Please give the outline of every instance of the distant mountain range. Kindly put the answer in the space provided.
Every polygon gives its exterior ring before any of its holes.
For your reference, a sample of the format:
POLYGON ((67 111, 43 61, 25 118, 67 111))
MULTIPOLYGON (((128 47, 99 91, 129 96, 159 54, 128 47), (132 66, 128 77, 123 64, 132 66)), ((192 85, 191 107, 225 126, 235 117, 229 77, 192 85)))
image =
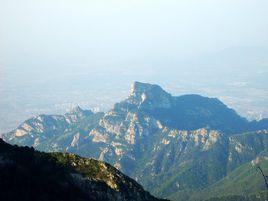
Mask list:
POLYGON ((108 162, 140 183, 154 195, 175 200, 203 200, 221 196, 239 196, 243 198, 254 192, 265 190, 265 185, 262 177, 256 170, 256 165, 261 165, 268 173, 268 119, 257 121, 249 121, 239 115, 216 98, 209 98, 198 95, 187 95, 175 97, 163 90, 160 86, 145 83, 135 82, 132 86, 128 97, 120 103, 116 103, 113 109, 106 113, 96 113, 76 107, 70 112, 64 115, 40 115, 27 120, 16 129, 3 135, 3 139, 8 142, 14 144, 32 146, 39 150, 50 152, 60 151, 78 154, 84 157, 90 157, 108 162), (240 174, 242 170, 245 174, 240 174))

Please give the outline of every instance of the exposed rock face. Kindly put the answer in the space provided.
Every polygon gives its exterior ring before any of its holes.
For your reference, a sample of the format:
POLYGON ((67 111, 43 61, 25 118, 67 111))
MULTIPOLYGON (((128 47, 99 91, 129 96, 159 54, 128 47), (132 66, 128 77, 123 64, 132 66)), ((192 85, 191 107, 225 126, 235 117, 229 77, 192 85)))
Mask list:
POLYGON ((236 114, 234 110, 229 108, 217 99, 204 97, 197 95, 186 95, 175 98, 156 85, 135 82, 132 86, 130 93, 126 100, 116 104, 113 109, 104 114, 100 113, 85 112, 79 108, 63 116, 41 116, 28 120, 17 129, 5 135, 4 139, 10 142, 23 145, 34 146, 38 149, 48 151, 59 151, 64 150, 84 156, 91 157, 108 162, 143 184, 148 189, 155 194, 165 197, 182 192, 190 196, 186 192, 207 187, 218 181, 243 163, 251 161, 267 148, 267 137, 268 121, 250 122, 236 114))
POLYGON ((26 148, 14 147, 5 143, 0 138, 0 186, 1 190, 0 199, 5 200, 77 200, 115 201, 113 200, 124 201, 155 201, 159 200, 148 193, 136 182, 123 174, 108 164, 91 159, 87 159, 79 157, 73 154, 66 154, 56 153, 48 154, 34 151, 33 149, 26 148))
POLYGON ((92 115, 93 115, 93 112, 89 110, 83 110, 78 106, 77 106, 73 108, 69 113, 65 114, 66 121, 70 124, 71 123, 75 123, 84 118, 85 117, 92 115))
POLYGON ((230 171, 234 170, 237 166, 255 159, 255 157, 264 155, 265 156, 266 156, 265 151, 268 150, 268 130, 262 130, 260 131, 247 133, 233 136, 229 137, 229 157, 228 170, 230 171))
POLYGON ((156 85, 147 84, 138 82, 134 82, 131 87, 130 93, 128 98, 127 101, 128 102, 139 107, 152 110, 159 108, 170 108, 172 105, 172 96, 168 93, 163 90, 160 86, 156 85))
POLYGON ((80 135, 80 133, 76 133, 78 134, 75 134, 71 143, 71 147, 73 147, 78 146, 78 142, 80 135))

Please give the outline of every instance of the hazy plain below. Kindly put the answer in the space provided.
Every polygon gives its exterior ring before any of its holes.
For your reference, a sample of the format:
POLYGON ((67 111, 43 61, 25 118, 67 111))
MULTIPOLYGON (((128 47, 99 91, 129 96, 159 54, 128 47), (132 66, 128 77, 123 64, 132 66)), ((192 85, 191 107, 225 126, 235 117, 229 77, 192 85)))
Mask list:
POLYGON ((130 84, 134 81, 140 81, 154 83, 158 84, 174 95, 190 94, 195 93, 211 97, 216 97, 220 99, 228 105, 238 111, 238 113, 250 119, 257 119, 268 117, 268 48, 260 47, 232 47, 213 53, 193 58, 175 60, 165 59, 126 61, 117 62, 115 61, 101 61, 91 66, 87 66, 79 64, 58 64, 54 69, 52 64, 41 63, 38 67, 25 67, 19 71, 8 65, 1 64, 0 91, 0 134, 13 129, 24 120, 34 115, 41 114, 62 114, 69 110, 74 106, 79 105, 83 108, 87 109, 89 108, 95 111, 106 111, 110 109, 114 103, 124 99, 128 94, 130 88, 130 84))

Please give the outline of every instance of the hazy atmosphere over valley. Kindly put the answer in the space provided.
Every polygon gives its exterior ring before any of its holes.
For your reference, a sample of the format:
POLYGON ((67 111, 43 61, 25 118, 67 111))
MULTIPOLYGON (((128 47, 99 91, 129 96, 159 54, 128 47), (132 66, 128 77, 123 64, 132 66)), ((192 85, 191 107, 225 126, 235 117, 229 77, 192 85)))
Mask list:
POLYGON ((53 114, 64 113, 75 105, 79 105, 83 108, 93 108, 97 110, 106 111, 111 108, 113 104, 127 95, 130 84, 134 81, 140 81, 159 84, 168 90, 174 95, 196 93, 212 97, 217 97, 246 117, 253 119, 268 117, 268 80, 268 18, 266 10, 268 2, 264 0, 249 1, 239 0, 213 0, 197 1, 193 0, 167 1, 124 1, 120 0, 102 1, 70 1, 2 0, 0 4, 0 104, 0 134, 12 129, 25 119, 41 113, 53 114))

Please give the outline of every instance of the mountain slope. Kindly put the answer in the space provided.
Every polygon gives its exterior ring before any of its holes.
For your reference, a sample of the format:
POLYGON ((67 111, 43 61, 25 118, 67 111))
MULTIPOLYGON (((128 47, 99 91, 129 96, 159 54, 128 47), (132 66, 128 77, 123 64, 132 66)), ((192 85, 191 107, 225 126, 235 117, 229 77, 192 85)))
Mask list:
POLYGON ((80 109, 76 109, 71 116, 79 116, 71 121, 68 114, 59 117, 51 116, 44 118, 40 116, 28 120, 13 131, 4 135, 4 139, 10 143, 31 146, 43 151, 66 151, 87 157, 91 157, 108 162, 126 174, 142 184, 153 193, 158 196, 167 197, 180 194, 179 199, 189 198, 193 192, 205 189, 222 179, 241 165, 251 160, 268 147, 268 134, 267 136, 268 120, 248 122, 245 118, 240 117, 235 111, 229 108, 217 99, 204 97, 197 95, 187 95, 175 97, 164 91, 160 86, 136 82, 132 86, 129 96, 121 102, 115 104, 114 108, 105 114, 101 113, 94 114, 90 112, 86 114, 80 109))
MULTIPOLYGON (((261 166, 263 170, 266 174, 268 171, 268 159, 267 154, 266 152, 264 156, 259 156, 250 162, 244 164, 240 166, 233 171, 228 174, 225 178, 219 181, 213 185, 203 192, 201 193, 205 196, 208 196, 206 195, 217 197, 231 195, 248 195, 254 192, 262 190, 266 190, 264 179, 261 174, 257 168, 257 166, 261 166), (255 162, 257 161, 259 162, 256 166, 255 162)), ((199 199, 200 198, 200 194, 198 194, 199 199)), ((195 197, 193 200, 197 200, 195 197)))
POLYGON ((126 200, 155 201, 159 200, 148 193, 137 183, 108 164, 91 159, 82 158, 76 155, 72 154, 53 153, 49 154, 35 151, 31 148, 12 146, 0 140, 0 187, 1 191, 0 198, 2 200, 85 200, 126 200))
POLYGON ((229 108, 216 98, 209 98, 198 95, 186 95, 175 97, 166 92, 160 87, 156 85, 135 82, 132 87, 128 98, 120 103, 115 105, 114 109, 112 110, 118 113, 133 112, 135 111, 142 112, 159 120, 166 126, 182 130, 193 130, 208 126, 208 127, 226 132, 235 133, 244 131, 250 129, 250 124, 246 119, 241 117, 233 110, 229 108))
POLYGON ((268 191, 266 190, 267 191, 263 191, 252 193, 250 194, 245 196, 239 195, 233 195, 218 197, 214 197, 207 200, 205 201, 260 201, 267 200, 268 198, 268 191))
MULTIPOLYGON (((186 199, 193 201, 199 201, 208 199, 214 197, 217 201, 216 197, 228 200, 227 197, 231 200, 236 197, 241 197, 241 200, 249 200, 253 199, 253 197, 249 199, 250 195, 254 193, 258 194, 258 192, 266 190, 265 182, 263 177, 261 173, 256 167, 261 167, 264 173, 267 174, 268 170, 268 152, 266 148, 265 150, 260 152, 254 159, 249 161, 250 162, 243 163, 233 170, 227 173, 227 175, 218 181, 211 185, 199 191, 195 191, 189 192, 186 199)), ((183 195, 179 192, 168 197, 173 200, 181 200, 181 195, 183 195)), ((267 193, 264 195, 268 195, 267 193)))

